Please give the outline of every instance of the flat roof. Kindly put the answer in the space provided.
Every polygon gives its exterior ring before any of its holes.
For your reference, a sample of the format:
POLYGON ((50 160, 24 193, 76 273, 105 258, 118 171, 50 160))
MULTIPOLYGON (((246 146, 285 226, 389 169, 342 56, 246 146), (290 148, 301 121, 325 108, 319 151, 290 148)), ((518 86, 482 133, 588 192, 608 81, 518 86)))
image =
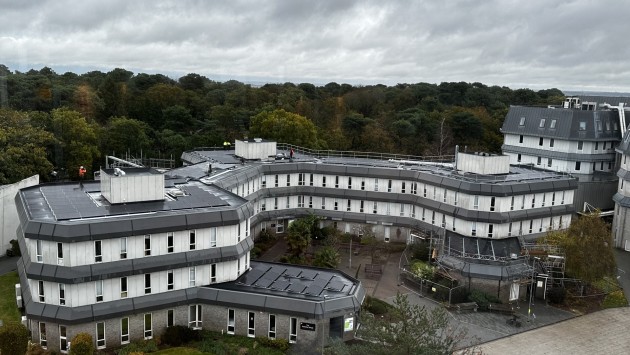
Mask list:
POLYGON ((147 201, 112 205, 102 195, 100 181, 93 181, 83 182, 82 187, 78 182, 47 184, 22 189, 20 193, 26 209, 31 220, 38 221, 70 221, 90 219, 108 218, 119 216, 132 217, 136 215, 140 216, 149 213, 166 212, 170 214, 188 214, 193 209, 222 209, 241 206, 248 201, 240 197, 213 185, 208 185, 195 181, 187 181, 181 178, 165 180, 165 200, 147 201))

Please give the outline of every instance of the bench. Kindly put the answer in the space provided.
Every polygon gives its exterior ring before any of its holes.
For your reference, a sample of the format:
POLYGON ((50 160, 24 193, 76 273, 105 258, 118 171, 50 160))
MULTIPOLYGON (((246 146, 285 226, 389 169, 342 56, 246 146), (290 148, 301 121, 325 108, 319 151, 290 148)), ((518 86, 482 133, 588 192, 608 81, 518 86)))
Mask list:
POLYGON ((516 313, 511 305, 507 305, 492 303, 491 302, 488 306, 489 311, 512 315, 516 313))
POLYGON ((472 310, 472 311, 476 312, 478 308, 478 306, 476 302, 465 302, 467 303, 462 303, 454 304, 451 306, 459 312, 464 311, 468 311, 472 310))

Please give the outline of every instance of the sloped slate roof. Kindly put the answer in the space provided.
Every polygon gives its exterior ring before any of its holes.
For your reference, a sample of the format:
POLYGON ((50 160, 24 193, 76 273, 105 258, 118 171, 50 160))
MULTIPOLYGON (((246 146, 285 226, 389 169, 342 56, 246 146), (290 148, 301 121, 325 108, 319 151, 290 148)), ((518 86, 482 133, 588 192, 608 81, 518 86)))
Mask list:
POLYGON ((511 106, 505 119, 501 131, 505 133, 528 135, 532 136, 558 138, 570 140, 620 140, 621 136, 618 120, 619 120, 617 111, 590 111, 570 109, 550 108, 515 106, 511 106), (580 129, 580 122, 586 123, 585 129, 580 129), (525 117, 524 125, 520 126, 521 117, 525 117), (597 121, 601 121, 601 130, 599 130, 596 123, 597 121), (551 121, 556 120, 555 127, 551 129, 551 121), (540 127, 541 119, 545 119, 544 127, 540 127))

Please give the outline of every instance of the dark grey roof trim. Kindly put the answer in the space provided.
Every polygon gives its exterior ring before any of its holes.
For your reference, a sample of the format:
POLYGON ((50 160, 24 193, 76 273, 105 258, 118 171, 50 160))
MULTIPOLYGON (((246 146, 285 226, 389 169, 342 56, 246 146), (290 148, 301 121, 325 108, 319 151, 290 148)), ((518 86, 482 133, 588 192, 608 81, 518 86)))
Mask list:
POLYGON ((29 279, 33 279, 68 284, 74 284, 148 273, 215 263, 226 261, 235 260, 249 252, 254 246, 253 240, 249 237, 234 246, 198 250, 141 258, 121 260, 118 261, 71 267, 31 262, 29 255, 25 253, 18 263, 22 263, 29 279))
POLYGON ((614 152, 601 154, 584 154, 568 153, 557 151, 552 151, 541 147, 541 149, 531 148, 503 144, 502 149, 503 151, 508 153, 523 154, 531 156, 539 156, 545 158, 551 158, 569 161, 596 162, 603 161, 613 161, 616 156, 614 152))
POLYGON ((26 315, 31 319, 59 324, 72 325, 121 317, 136 313, 141 313, 171 308, 175 306, 194 304, 221 305, 238 309, 252 310, 298 316, 310 319, 320 319, 329 318, 345 314, 349 312, 358 312, 365 296, 365 291, 361 283, 357 283, 354 293, 349 296, 327 299, 324 310, 323 299, 311 299, 275 296, 266 295, 253 292, 235 291, 212 287, 199 287, 161 293, 77 307, 66 307, 39 303, 33 301, 23 264, 18 263, 18 272, 23 286, 22 293, 26 315))
POLYGON ((626 208, 630 208, 630 197, 624 195, 620 193, 616 193, 613 197, 613 201, 617 204, 621 206, 626 208))
POLYGON ((630 171, 625 170, 620 168, 616 175, 620 178, 624 180, 625 181, 630 181, 630 171))

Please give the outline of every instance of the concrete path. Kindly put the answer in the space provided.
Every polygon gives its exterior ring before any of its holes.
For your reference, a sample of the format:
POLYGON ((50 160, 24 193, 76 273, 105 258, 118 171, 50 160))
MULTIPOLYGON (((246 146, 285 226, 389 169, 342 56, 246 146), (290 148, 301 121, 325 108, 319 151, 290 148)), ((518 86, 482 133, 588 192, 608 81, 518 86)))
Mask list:
POLYGON ((618 279, 621 286, 624 290, 625 295, 630 304, 630 252, 623 250, 619 249, 615 249, 615 255, 618 268, 617 273, 618 279))
POLYGON ((4 257, 0 257, 0 275, 16 270, 17 268, 16 264, 19 259, 19 257, 10 257, 2 256, 4 257))

